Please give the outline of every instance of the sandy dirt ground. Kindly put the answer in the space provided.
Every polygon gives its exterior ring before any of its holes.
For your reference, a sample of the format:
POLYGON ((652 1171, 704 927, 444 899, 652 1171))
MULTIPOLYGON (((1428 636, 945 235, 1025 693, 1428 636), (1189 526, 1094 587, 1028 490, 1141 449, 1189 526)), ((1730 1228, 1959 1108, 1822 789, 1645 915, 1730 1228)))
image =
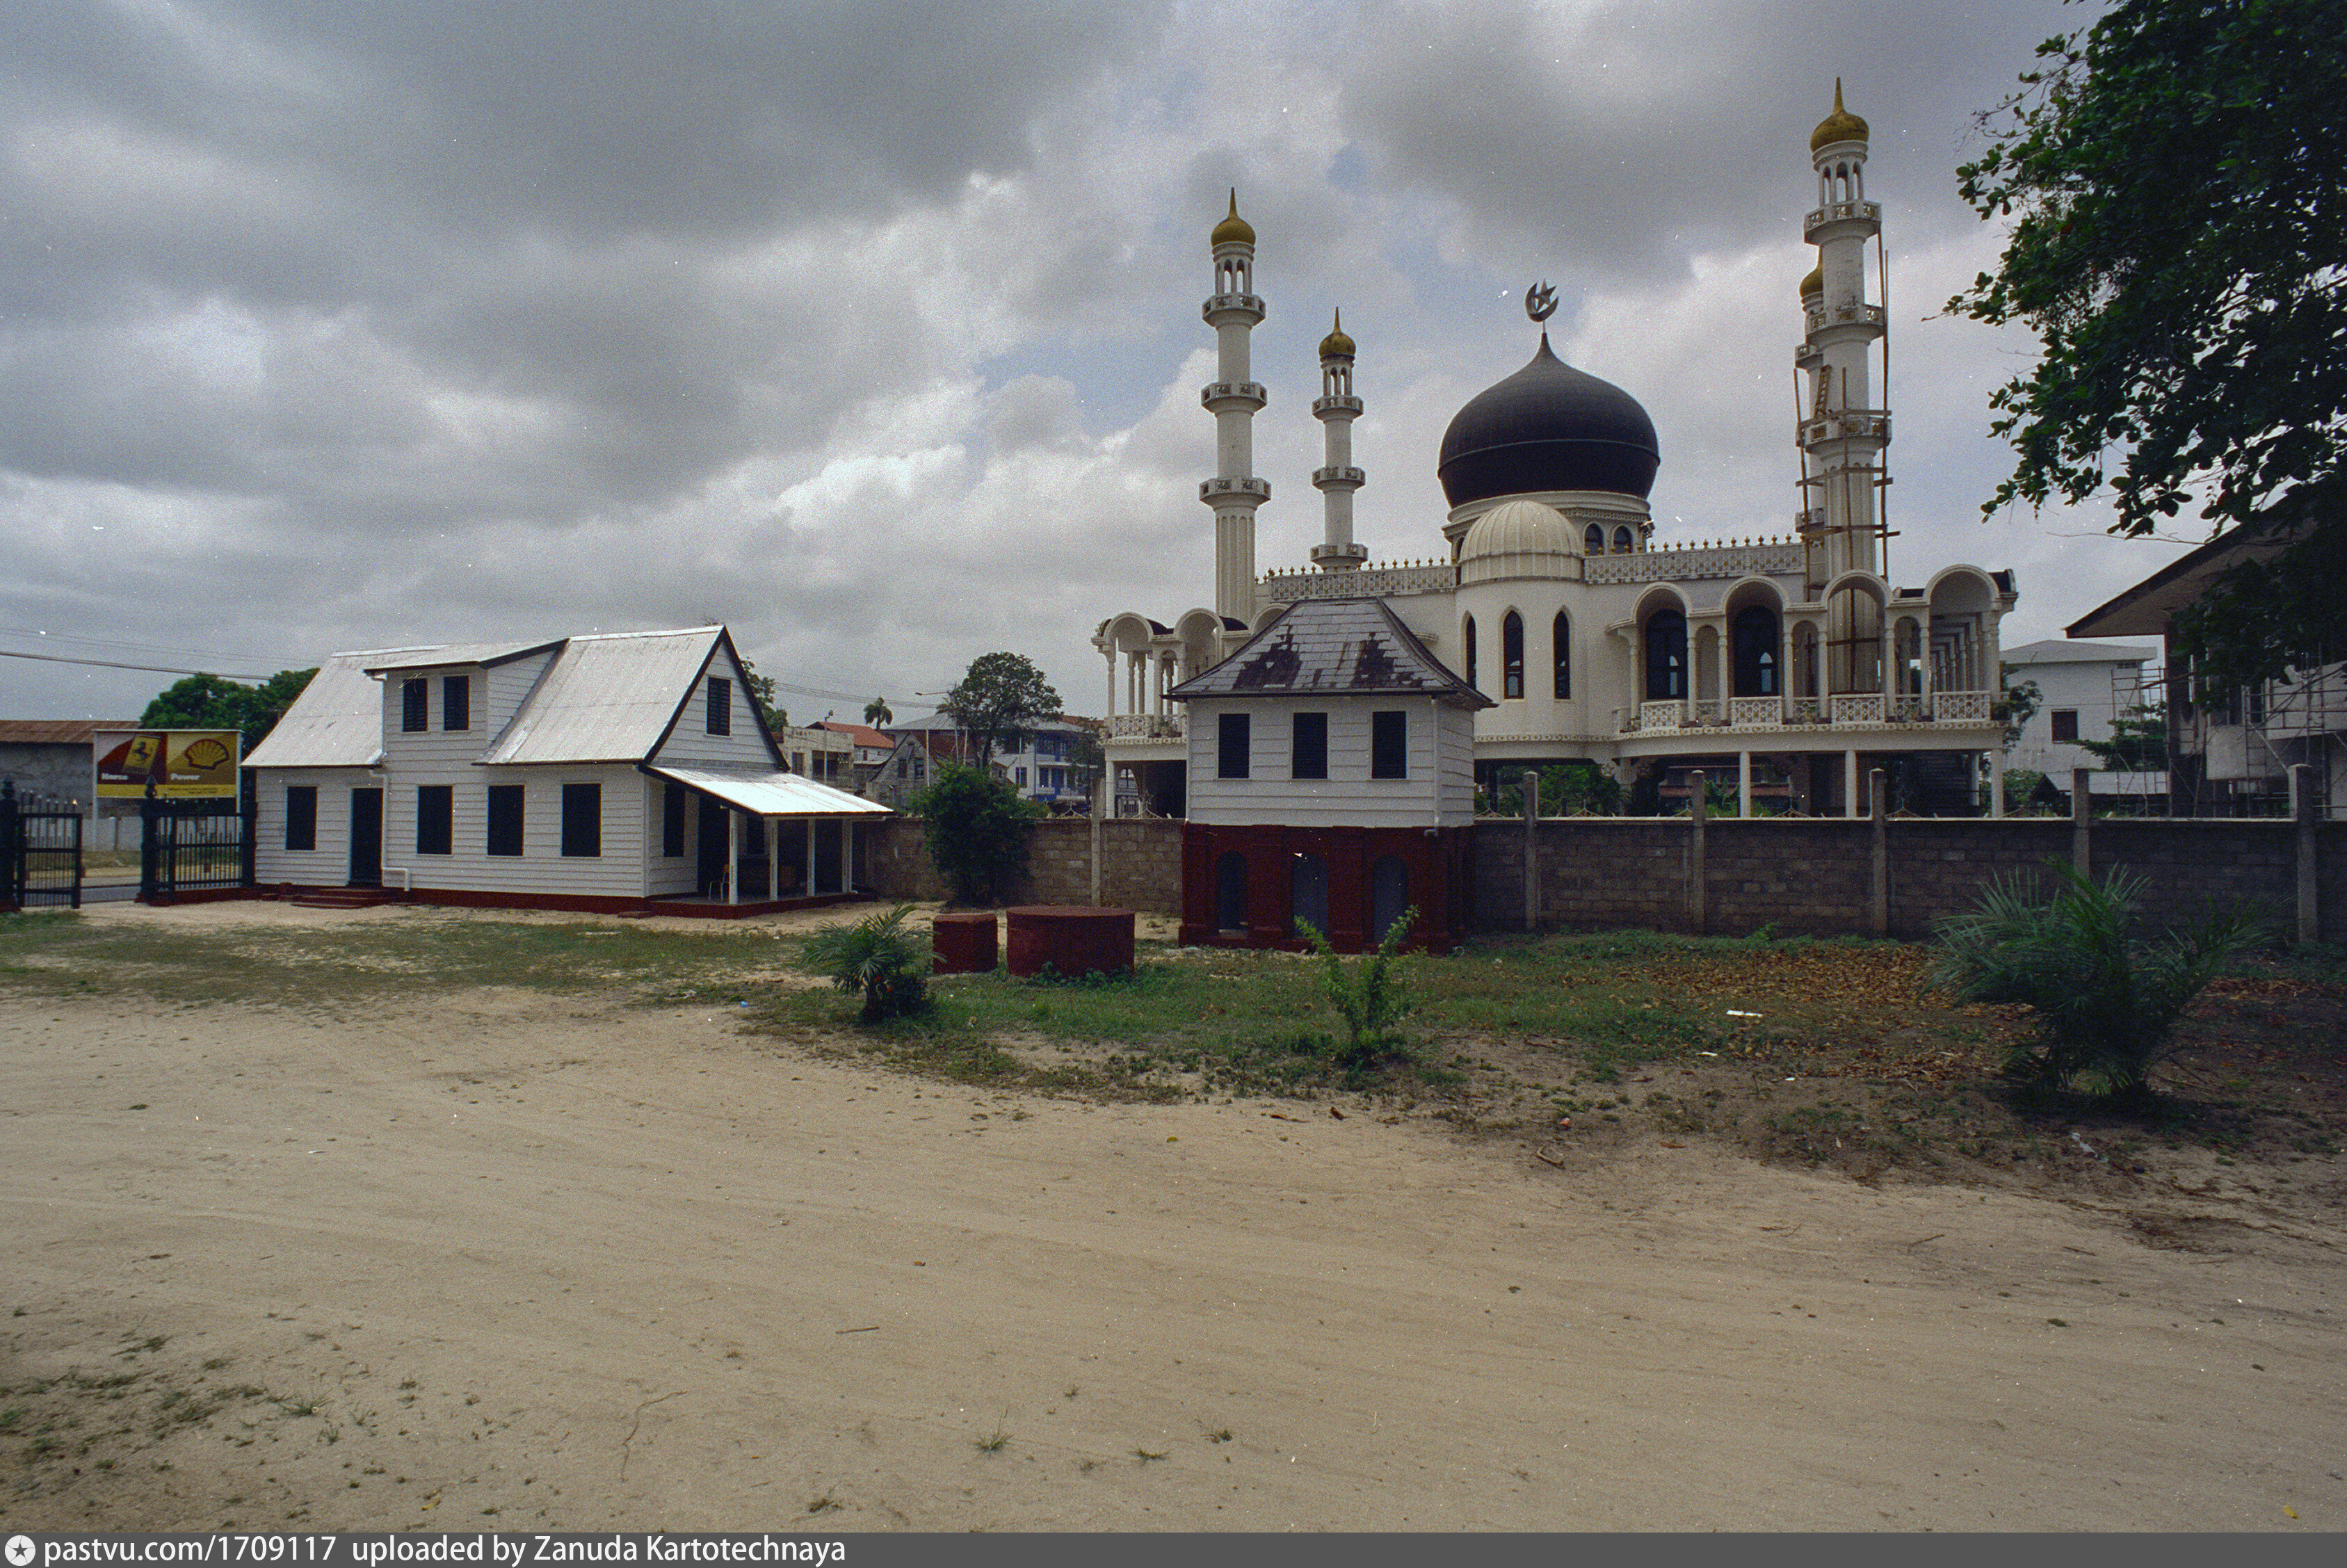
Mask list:
MULTIPOLYGON (((1551 1167, 1519 1142, 1474 1142, 1366 1106, 1260 1102, 1143 1106, 1000 1095, 877 1073, 743 1032, 725 1012, 508 991, 419 992, 370 1011, 0 999, 0 1190, 9 1258, 0 1306, 0 1418, 26 1456, 0 1482, 9 1528, 992 1529, 2339 1529, 2347 1524, 2346 1226, 2316 1235, 2242 1234, 2218 1251, 2152 1247, 2083 1207, 1957 1187, 1870 1187, 1658 1142, 1551 1167)), ((91 917, 214 922, 375 917, 251 905, 92 912, 91 917)))

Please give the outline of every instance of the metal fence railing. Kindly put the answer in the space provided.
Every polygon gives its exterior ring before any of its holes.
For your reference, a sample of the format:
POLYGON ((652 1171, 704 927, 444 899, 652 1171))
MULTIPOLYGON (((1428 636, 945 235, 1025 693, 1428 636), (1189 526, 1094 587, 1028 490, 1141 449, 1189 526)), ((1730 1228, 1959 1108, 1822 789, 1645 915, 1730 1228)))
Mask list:
POLYGON ((81 907, 84 866, 82 813, 76 803, 16 793, 12 780, 0 784, 0 910, 53 907, 81 907))
POLYGON ((141 802, 142 835, 139 897, 142 901, 167 901, 180 893, 251 886, 253 876, 252 815, 250 807, 232 800, 171 801, 152 799, 141 802))

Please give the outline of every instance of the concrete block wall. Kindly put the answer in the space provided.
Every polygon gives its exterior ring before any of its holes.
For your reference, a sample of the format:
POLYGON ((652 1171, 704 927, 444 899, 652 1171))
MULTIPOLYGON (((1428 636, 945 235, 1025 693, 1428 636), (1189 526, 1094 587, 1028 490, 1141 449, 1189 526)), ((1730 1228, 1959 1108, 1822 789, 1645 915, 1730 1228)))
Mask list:
MULTIPOLYGON (((1109 820, 1099 825, 1102 844, 1101 900, 1106 906, 1168 915, 1179 915, 1182 823, 1172 820, 1109 820)), ((1030 828, 1027 870, 1001 892, 1004 904, 1092 905, 1092 823, 1087 818, 1052 818, 1030 828)), ((927 851, 924 823, 915 818, 897 816, 867 831, 867 875, 883 898, 926 901, 945 899, 948 891, 927 851)))
POLYGON ((1706 826, 1706 927, 1711 934, 1742 936, 1768 926, 1788 933, 1863 934, 1870 930, 1870 825, 1838 821, 1772 818, 1711 820, 1706 826))

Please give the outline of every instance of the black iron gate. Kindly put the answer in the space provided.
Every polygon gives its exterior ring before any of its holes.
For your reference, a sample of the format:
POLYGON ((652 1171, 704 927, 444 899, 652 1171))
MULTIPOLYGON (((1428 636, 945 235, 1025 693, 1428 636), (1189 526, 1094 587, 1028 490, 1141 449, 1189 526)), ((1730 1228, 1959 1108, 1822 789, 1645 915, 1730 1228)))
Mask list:
POLYGON ((13 781, 0 781, 0 909, 82 906, 84 816, 73 803, 34 795, 18 796, 13 781))
POLYGON ((180 893, 247 887, 254 883, 253 810, 251 803, 230 800, 168 800, 149 798, 141 802, 142 832, 139 899, 168 902, 180 893))

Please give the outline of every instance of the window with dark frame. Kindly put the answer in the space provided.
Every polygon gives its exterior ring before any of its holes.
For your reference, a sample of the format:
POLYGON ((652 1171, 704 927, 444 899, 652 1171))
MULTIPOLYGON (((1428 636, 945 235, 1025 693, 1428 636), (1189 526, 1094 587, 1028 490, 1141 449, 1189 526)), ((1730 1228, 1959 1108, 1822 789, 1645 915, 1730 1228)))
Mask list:
POLYGON ((675 782, 667 782, 664 787, 662 807, 662 855, 664 858, 681 858, 685 853, 686 826, 686 789, 675 782))
POLYGON ((2051 740, 2057 743, 2075 743, 2078 738, 2078 712, 2074 710, 2054 710, 2050 712, 2051 740))
POLYGON ((315 851, 316 845, 317 785, 288 785, 285 791, 284 849, 288 851, 315 851))
POLYGON ((525 825, 526 786, 516 784, 488 785, 487 794, 486 854, 492 856, 518 857, 525 854, 525 825))
POLYGON ((706 733, 712 735, 731 735, 731 680, 723 678, 712 677, 708 681, 706 733))
POLYGON ((1327 715, 1323 712, 1296 712, 1292 716, 1291 778, 1302 780, 1324 780, 1327 779, 1327 715))
POLYGON ((1371 753, 1370 777, 1374 779, 1404 779, 1408 777, 1408 715, 1406 711, 1377 711, 1372 712, 1371 753))
POLYGON ((442 701, 443 731, 465 731, 469 729, 469 676, 453 675, 443 678, 442 701))
POLYGON ((453 853, 453 785, 417 785, 415 854, 446 856, 453 853))
POLYGON ((563 784, 560 853, 565 857, 599 857, 600 853, 600 784, 594 783, 563 784))
POLYGON ((1569 617, 1560 610, 1553 623, 1553 696, 1559 700, 1571 698, 1571 650, 1569 617))
POLYGON ((428 680, 422 678, 404 680, 402 686, 402 729, 405 733, 428 731, 428 680))
POLYGON ((1520 615, 1512 610, 1502 620, 1503 698, 1521 699, 1525 696, 1524 641, 1523 624, 1520 615))
POLYGON ((1471 615, 1462 620, 1462 642, 1466 665, 1465 673, 1468 685, 1480 692, 1479 662, 1475 620, 1471 615))
POLYGON ((1217 734, 1217 776, 1225 779, 1246 779, 1250 777, 1250 715, 1244 712, 1225 712, 1218 715, 1217 734))

